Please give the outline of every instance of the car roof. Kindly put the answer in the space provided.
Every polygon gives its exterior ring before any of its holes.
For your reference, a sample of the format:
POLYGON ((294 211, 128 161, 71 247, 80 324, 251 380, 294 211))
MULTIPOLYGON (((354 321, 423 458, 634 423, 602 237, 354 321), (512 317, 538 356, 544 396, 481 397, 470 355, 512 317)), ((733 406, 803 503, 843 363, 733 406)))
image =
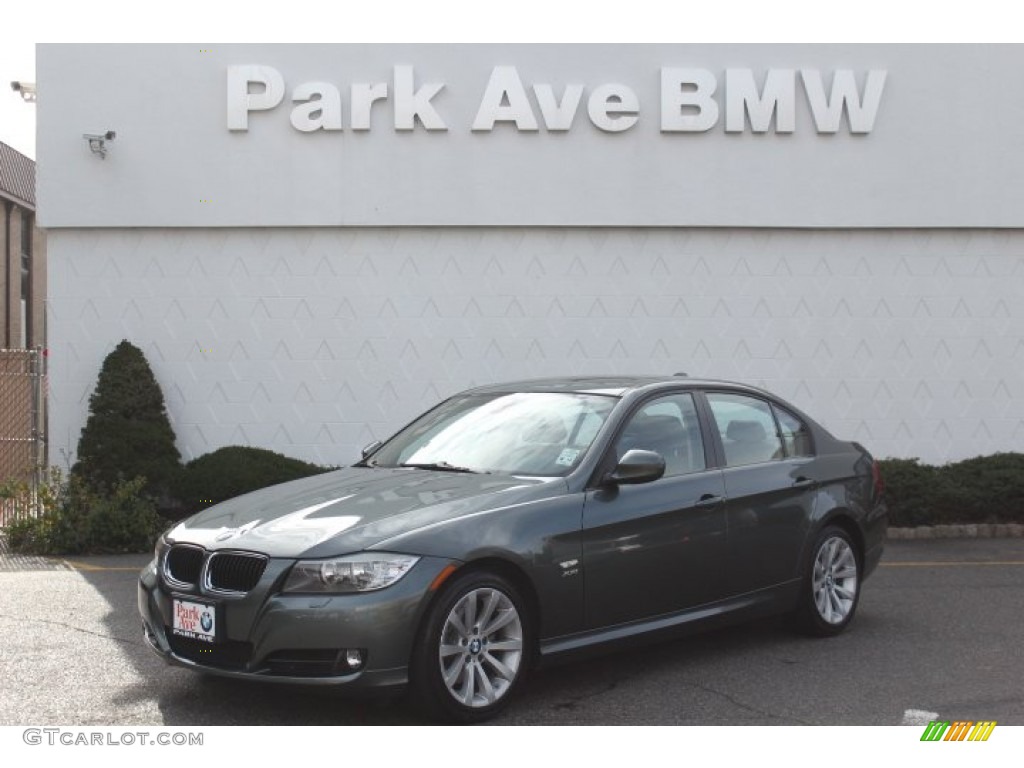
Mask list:
POLYGON ((492 384, 475 388, 467 391, 476 394, 494 394, 512 392, 559 392, 621 396, 631 391, 649 387, 686 385, 696 387, 711 387, 724 386, 740 388, 752 392, 763 392, 763 390, 741 383, 722 380, 689 378, 686 374, 656 376, 577 376, 542 378, 492 384))

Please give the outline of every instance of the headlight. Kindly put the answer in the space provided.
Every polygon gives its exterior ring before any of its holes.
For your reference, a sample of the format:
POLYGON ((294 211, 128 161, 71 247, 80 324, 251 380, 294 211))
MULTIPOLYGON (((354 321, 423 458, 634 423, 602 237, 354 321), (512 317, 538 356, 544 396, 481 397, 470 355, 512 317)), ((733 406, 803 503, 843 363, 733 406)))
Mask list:
POLYGON ((312 560, 300 561, 293 567, 284 587, 284 592, 319 593, 351 593, 378 590, 396 583, 418 562, 420 557, 400 554, 369 552, 322 560, 312 560))

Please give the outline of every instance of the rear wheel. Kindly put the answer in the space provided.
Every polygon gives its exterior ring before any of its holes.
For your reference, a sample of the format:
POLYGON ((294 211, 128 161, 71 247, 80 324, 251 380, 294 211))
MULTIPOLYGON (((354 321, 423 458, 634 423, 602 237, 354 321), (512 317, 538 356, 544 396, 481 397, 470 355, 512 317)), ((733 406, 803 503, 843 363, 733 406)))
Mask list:
POLYGON ((812 560, 802 586, 800 603, 796 616, 799 628, 809 634, 819 636, 831 636, 842 632, 853 618, 859 600, 860 584, 860 562, 855 543, 846 531, 836 526, 828 526, 820 533, 812 550, 812 560))
POLYGON ((413 691, 422 706, 430 715, 457 722, 472 722, 488 719, 504 709, 525 675, 532 636, 524 601, 514 585, 499 575, 486 572, 471 572, 452 580, 429 613, 414 652, 411 674, 413 691))

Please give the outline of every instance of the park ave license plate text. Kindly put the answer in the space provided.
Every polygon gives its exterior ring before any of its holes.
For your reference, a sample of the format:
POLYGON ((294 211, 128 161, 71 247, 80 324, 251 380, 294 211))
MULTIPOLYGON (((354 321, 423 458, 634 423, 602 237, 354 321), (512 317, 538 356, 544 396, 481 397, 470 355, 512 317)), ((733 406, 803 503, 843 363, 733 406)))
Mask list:
POLYGON ((173 599, 173 620, 172 631, 176 635, 212 643, 216 641, 216 612, 214 606, 207 604, 177 599, 173 599))

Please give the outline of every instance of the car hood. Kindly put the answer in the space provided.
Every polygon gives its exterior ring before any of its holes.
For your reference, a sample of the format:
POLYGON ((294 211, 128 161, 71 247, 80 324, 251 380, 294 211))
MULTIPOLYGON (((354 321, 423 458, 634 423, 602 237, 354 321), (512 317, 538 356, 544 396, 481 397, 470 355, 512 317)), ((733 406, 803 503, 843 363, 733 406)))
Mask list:
POLYGON ((219 503, 179 523, 165 535, 169 542, 192 542, 208 549, 234 549, 260 552, 273 557, 326 557, 364 550, 393 537, 454 518, 540 499, 564 488, 563 478, 531 478, 425 470, 353 467, 273 486, 219 503))

